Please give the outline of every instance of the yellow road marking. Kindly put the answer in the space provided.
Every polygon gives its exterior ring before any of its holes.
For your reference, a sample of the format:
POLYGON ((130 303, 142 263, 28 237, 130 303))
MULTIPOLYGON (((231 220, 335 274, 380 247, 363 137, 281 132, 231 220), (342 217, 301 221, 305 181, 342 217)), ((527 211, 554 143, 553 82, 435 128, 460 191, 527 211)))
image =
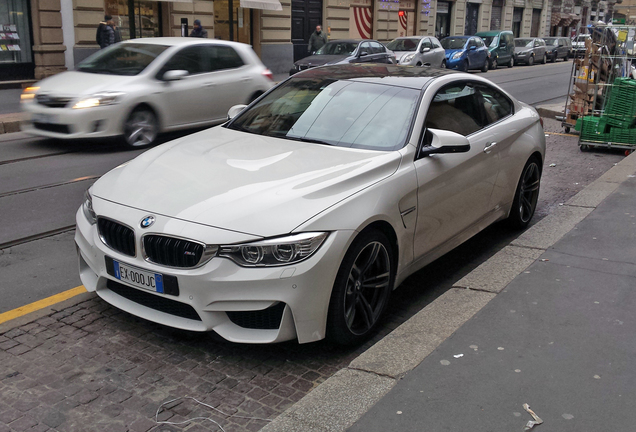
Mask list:
POLYGON ((63 292, 12 310, 0 314, 0 324, 25 315, 32 312, 39 310, 68 299, 87 291, 83 285, 71 289, 63 292))
POLYGON ((565 136, 578 137, 578 135, 572 134, 561 133, 546 132, 544 133, 548 135, 552 135, 565 136))

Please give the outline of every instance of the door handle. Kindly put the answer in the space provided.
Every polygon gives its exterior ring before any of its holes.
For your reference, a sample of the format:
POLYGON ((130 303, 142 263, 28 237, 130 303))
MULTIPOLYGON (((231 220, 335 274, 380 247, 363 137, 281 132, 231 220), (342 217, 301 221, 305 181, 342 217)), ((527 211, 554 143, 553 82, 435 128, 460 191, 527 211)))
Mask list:
POLYGON ((205 82, 204 87, 211 87, 215 86, 215 83, 213 82, 209 82, 211 83, 206 83, 205 82))
POLYGON ((485 153, 489 153, 497 144, 497 142, 489 142, 491 143, 487 143, 483 150, 485 153))

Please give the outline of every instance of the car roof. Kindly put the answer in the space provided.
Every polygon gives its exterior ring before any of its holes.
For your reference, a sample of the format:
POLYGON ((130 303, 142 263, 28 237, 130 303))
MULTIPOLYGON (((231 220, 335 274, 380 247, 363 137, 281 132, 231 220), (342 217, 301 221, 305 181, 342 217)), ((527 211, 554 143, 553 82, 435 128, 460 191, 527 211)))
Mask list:
POLYGON ((511 31, 499 30, 494 30, 490 31, 477 32, 475 35, 476 36, 494 36, 498 35, 502 33, 512 33, 511 31))
POLYGON ((155 37, 153 38, 140 38, 123 41, 124 44, 131 43, 136 43, 158 45, 179 46, 203 44, 232 45, 233 46, 247 46, 247 44, 237 42, 214 39, 197 38, 175 37, 155 37))
POLYGON ((427 37, 431 37, 433 36, 421 35, 413 35, 411 36, 404 36, 395 38, 394 40, 405 39, 413 39, 413 38, 417 39, 421 39, 427 37))
POLYGON ((403 66, 383 64, 343 64, 312 68, 303 71, 294 75, 289 79, 328 79, 361 81, 410 88, 420 90, 427 86, 431 81, 439 77, 457 73, 452 70, 428 67, 414 66, 403 66))
MULTIPOLYGON (((363 39, 339 39, 337 40, 331 40, 326 43, 358 43, 363 41, 363 39)), ((373 40, 369 39, 368 41, 375 41, 373 40)))

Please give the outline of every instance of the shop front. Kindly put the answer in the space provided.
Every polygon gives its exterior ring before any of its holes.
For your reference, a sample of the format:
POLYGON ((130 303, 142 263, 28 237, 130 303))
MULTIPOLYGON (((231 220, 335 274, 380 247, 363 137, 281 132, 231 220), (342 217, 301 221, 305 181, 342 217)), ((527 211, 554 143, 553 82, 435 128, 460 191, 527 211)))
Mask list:
POLYGON ((159 2, 155 1, 135 0, 105 0, 105 14, 112 16, 116 26, 119 28, 123 40, 138 38, 163 36, 162 31, 162 9, 159 2))
POLYGON ((20 80, 31 79, 34 77, 34 62, 32 50, 32 35, 29 0, 2 0, 0 3, 0 81, 20 80))

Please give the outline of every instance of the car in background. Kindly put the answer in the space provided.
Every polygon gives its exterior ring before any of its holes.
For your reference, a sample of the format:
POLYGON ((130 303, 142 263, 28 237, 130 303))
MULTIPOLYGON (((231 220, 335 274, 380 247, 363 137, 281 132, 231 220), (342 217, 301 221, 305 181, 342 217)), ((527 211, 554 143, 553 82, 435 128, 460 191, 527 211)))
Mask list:
POLYGON ((537 206, 545 151, 545 134, 537 111, 482 77, 435 68, 372 64, 348 64, 308 69, 289 78, 247 107, 232 107, 228 123, 161 145, 108 172, 91 186, 76 214, 75 241, 77 245, 80 277, 86 289, 117 308, 147 320, 190 331, 214 331, 227 340, 241 343, 312 342, 326 337, 339 344, 358 344, 375 333, 393 290, 409 276, 500 219, 516 229, 527 227, 537 206))
POLYGON ((397 60, 397 64, 403 65, 422 66, 426 65, 431 66, 444 68, 446 65, 445 51, 437 38, 430 36, 411 36, 407 37, 399 37, 386 44, 386 47, 394 52, 397 60))
POLYGON ((227 120, 227 110, 238 103, 250 103, 274 85, 272 73, 265 67, 249 45, 219 40, 175 37, 171 38, 148 38, 128 40, 102 49, 78 64, 75 70, 64 72, 48 77, 25 90, 21 97, 22 107, 28 116, 21 129, 28 134, 59 139, 100 138, 122 135, 129 146, 137 148, 152 145, 160 132, 219 124, 227 120))
POLYGON ((491 69, 497 69, 498 66, 507 66, 510 68, 514 66, 514 37, 512 31, 506 31, 497 30, 493 31, 476 32, 475 36, 481 37, 488 48, 490 53, 489 60, 490 60, 489 67, 491 69))
POLYGON ((563 59, 564 61, 569 60, 572 49, 571 40, 566 37, 548 37, 544 39, 546 45, 548 58, 552 63, 559 59, 563 59))
POLYGON ((349 40, 341 40, 329 41, 319 49, 312 55, 296 61, 289 72, 290 76, 300 71, 319 66, 336 64, 357 63, 378 63, 393 64, 397 61, 394 53, 379 42, 374 40, 363 40, 351 39, 349 40))
POLYGON ((448 36, 441 40, 441 46, 445 49, 446 61, 446 67, 450 69, 454 69, 462 71, 466 71, 470 69, 479 69, 483 72, 487 72, 489 68, 489 52, 483 40, 477 36, 448 36))
POLYGON ((572 51, 573 57, 584 57, 586 50, 586 41, 591 39, 591 34, 581 34, 576 36, 576 37, 572 39, 572 51))
POLYGON ((524 63, 530 66, 537 62, 546 63, 547 59, 546 44, 544 40, 540 38, 514 38, 515 50, 515 64, 524 63))

